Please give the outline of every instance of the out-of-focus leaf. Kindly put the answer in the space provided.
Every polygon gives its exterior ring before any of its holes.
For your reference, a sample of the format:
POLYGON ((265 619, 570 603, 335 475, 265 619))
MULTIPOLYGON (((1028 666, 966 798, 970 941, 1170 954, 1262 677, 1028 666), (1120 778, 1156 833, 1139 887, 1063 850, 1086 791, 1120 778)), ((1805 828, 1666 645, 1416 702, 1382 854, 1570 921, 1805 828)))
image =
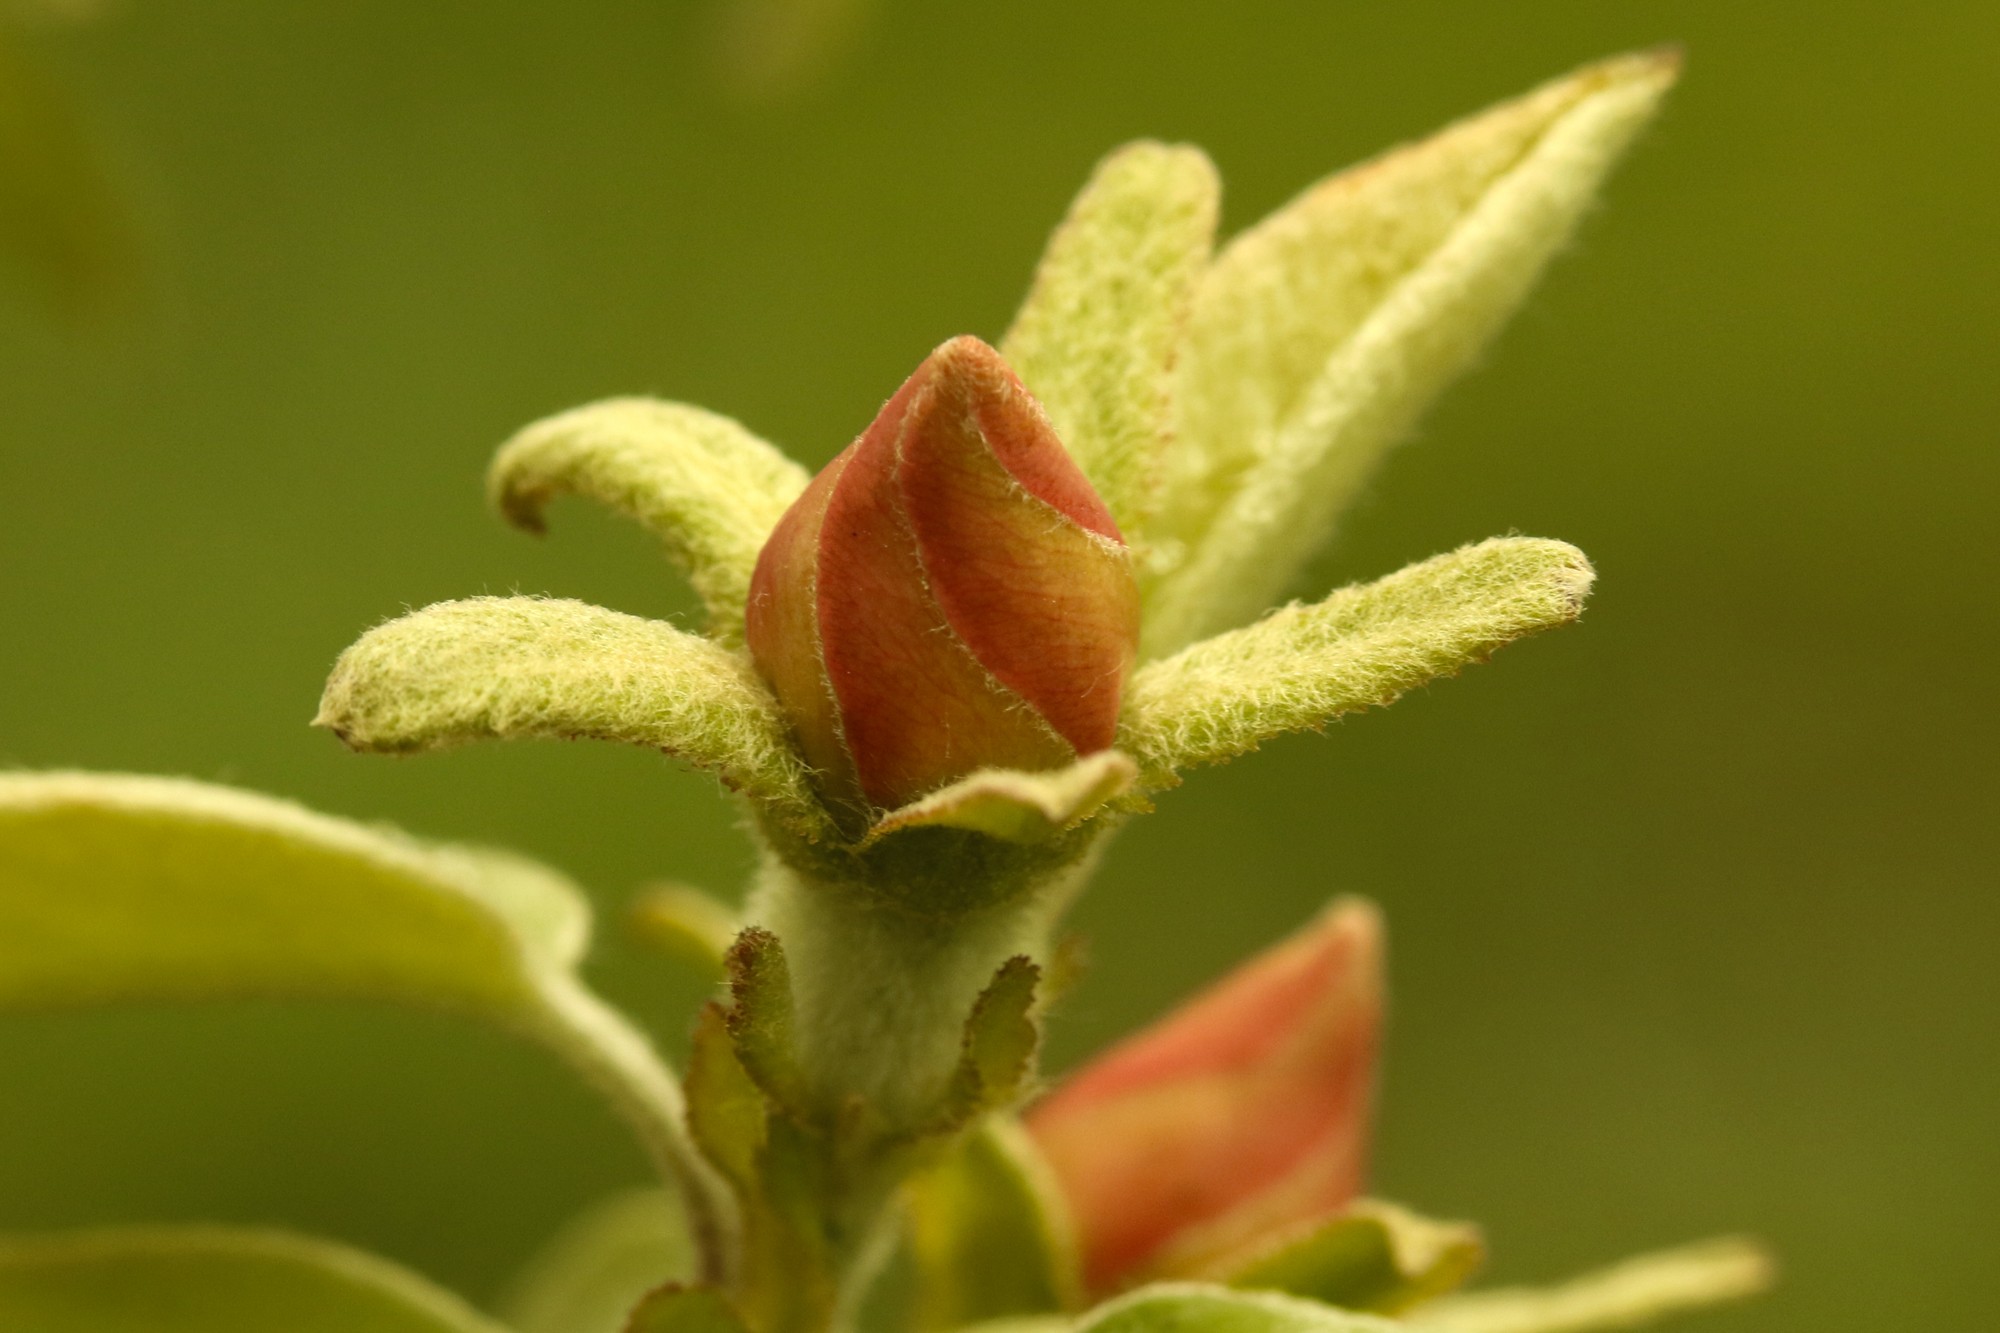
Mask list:
POLYGON ((189 1227, 116 1229, 0 1240, 0 1329, 25 1333, 507 1333, 461 1300, 389 1261, 322 1240, 269 1231, 189 1227))
POLYGON ((1250 1292, 1197 1283, 1163 1283, 1144 1287, 1099 1306, 1076 1326, 1076 1333, 1393 1333, 1405 1326, 1379 1317, 1340 1310, 1318 1302, 1272 1292, 1250 1292))
POLYGON ((589 919, 582 895, 561 875, 527 860, 494 852, 422 843, 402 835, 320 815, 285 801, 190 781, 146 777, 60 773, 0 775, 0 1009, 51 1009, 130 1002, 258 997, 386 1000, 453 1011, 502 1026, 549 1048, 589 1080, 622 1112, 663 1168, 678 1177, 700 1209, 712 1178, 687 1143, 677 1085, 639 1030, 583 987, 572 971, 587 946, 589 919))
POLYGON ((528 1262, 499 1306, 499 1314, 515 1333, 622 1333, 630 1311, 646 1293, 668 1281, 686 1281, 692 1277, 694 1258, 685 1218, 674 1195, 660 1190, 634 1190, 604 1199, 569 1222, 528 1262))
POLYGON ((1677 1313, 1750 1298, 1768 1290, 1775 1278, 1775 1265, 1768 1251, 1754 1240, 1723 1238, 1672 1250, 1639 1256, 1548 1289, 1505 1288, 1448 1297, 1425 1307, 1402 1326, 1414 1333, 1588 1333, 1593 1330, 1637 1327, 1677 1313))
POLYGON ((0 25, 0 256, 58 311, 69 316, 95 316, 133 299, 138 284, 139 260, 132 224, 104 172, 96 151, 63 94, 30 59, 4 27, 0 25))
POLYGON ((1361 1201, 1340 1215, 1216 1258, 1187 1275, 1246 1289, 1277 1290, 1353 1309, 1395 1315, 1462 1285, 1484 1258, 1484 1245, 1479 1229, 1468 1224, 1437 1222, 1376 1200, 1361 1201))
POLYGON ((745 1323, 722 1293, 712 1288, 671 1285, 650 1293, 636 1307, 623 1327, 624 1333, 745 1333, 745 1323))
POLYGON ((906 1187, 907 1224, 906 1241, 914 1272, 914 1315, 917 1327, 929 1333, 976 1322, 1074 1309, 1082 1300, 1075 1245, 1057 1192, 1032 1144, 1014 1122, 996 1117, 957 1145, 945 1160, 913 1177, 906 1187))
POLYGON ((660 951, 720 972, 725 956, 742 925, 737 913, 717 899, 696 888, 680 884, 656 884, 636 897, 626 916, 631 932, 643 943, 660 951))

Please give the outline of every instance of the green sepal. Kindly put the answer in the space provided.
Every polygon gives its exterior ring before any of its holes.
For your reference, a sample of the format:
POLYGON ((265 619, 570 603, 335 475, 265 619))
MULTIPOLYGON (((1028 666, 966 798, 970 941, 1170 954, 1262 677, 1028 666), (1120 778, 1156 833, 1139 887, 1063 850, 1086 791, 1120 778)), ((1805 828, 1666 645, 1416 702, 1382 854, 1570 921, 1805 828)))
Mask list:
POLYGON ((623 1324, 623 1333, 748 1333, 745 1323, 724 1293, 712 1287, 669 1284, 646 1293, 623 1324))
POLYGON ((1004 1108, 1021 1092, 1032 1069, 1039 1038, 1034 1009, 1042 968, 1023 954, 1006 959, 976 1001, 965 1023, 962 1050, 936 1123, 937 1132, 948 1132, 968 1124, 983 1114, 1004 1108))
POLYGON ((729 1180, 740 1198, 757 1190, 760 1157, 767 1138, 768 1108, 764 1094, 739 1059, 726 1008, 711 1001, 697 1015, 684 1081, 689 1132, 708 1160, 729 1180))
POLYGON ((805 1078, 797 1060, 793 994, 784 951, 776 935, 757 926, 742 930, 724 958, 732 999, 727 1026, 742 1067, 778 1108, 803 1123, 816 1120, 805 1078))
POLYGON ((1469 1224, 1432 1221, 1388 1203, 1364 1199, 1340 1213, 1205 1263, 1189 1275, 1239 1288, 1282 1291, 1354 1310, 1396 1315, 1460 1286, 1482 1263, 1486 1249, 1479 1229, 1469 1224))
POLYGON ((119 1228, 30 1237, 0 1237, 0 1328, 30 1333, 364 1333, 508 1333, 459 1298, 387 1260, 326 1240, 267 1230, 192 1226, 119 1228))
POLYGON ((959 1142, 944 1160, 914 1176, 905 1187, 905 1244, 913 1272, 913 1322, 919 1333, 931 1333, 981 1321, 1075 1310, 1083 1303, 1079 1261, 1066 1210, 1046 1167, 1019 1124, 996 1116, 959 1142))

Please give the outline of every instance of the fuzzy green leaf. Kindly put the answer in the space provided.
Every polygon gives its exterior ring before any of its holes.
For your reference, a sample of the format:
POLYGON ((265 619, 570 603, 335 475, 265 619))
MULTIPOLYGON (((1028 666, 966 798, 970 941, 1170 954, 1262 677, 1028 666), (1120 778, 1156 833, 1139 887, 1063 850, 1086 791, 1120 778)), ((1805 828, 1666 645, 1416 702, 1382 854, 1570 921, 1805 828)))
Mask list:
POLYGON ((1426 1307, 1402 1326, 1414 1333, 1588 1333, 1592 1330, 1634 1328, 1677 1313, 1750 1298, 1769 1290, 1776 1275, 1772 1258, 1760 1244, 1742 1238, 1726 1238, 1638 1257, 1547 1289, 1506 1288, 1445 1298, 1426 1307))
POLYGON ((776 935, 754 926, 739 935, 725 957, 733 1002, 728 1016, 729 1031, 744 1069, 773 1102, 800 1120, 811 1119, 810 1098, 796 1056, 792 988, 784 951, 776 935))
POLYGON ((623 1327, 623 1333, 747 1333, 745 1324, 724 1295, 713 1288, 676 1285, 664 1287, 649 1294, 638 1304, 623 1327))
POLYGON ((1380 1317, 1343 1311, 1321 1303, 1272 1292, 1250 1292, 1196 1283, 1165 1283, 1146 1286, 1099 1306, 1075 1327, 1077 1333, 1394 1333, 1406 1326, 1380 1317))
POLYGON ((914 1320, 921 1333, 933 1333, 980 1321, 1074 1309, 1082 1302, 1076 1247, 1054 1180, 1017 1123, 997 1117, 966 1138, 945 1160, 916 1176, 906 1185, 907 1246, 915 1273, 914 1320))
POLYGON ((1460 1286, 1483 1261, 1485 1250, 1479 1229, 1468 1224, 1431 1221, 1390 1204, 1369 1200, 1356 1203, 1344 1213, 1211 1261, 1192 1275, 1240 1288, 1282 1291, 1350 1309, 1394 1315, 1460 1286))
POLYGON ((444 602, 379 626, 345 651, 331 673, 316 721, 356 750, 389 753, 429 750, 476 740, 526 737, 603 739, 651 747, 709 771, 795 829, 816 832, 824 820, 775 704, 742 654, 665 624, 570 600, 513 597, 444 602))
POLYGON ((1575 548, 1555 540, 1491 539, 1415 565, 1373 583, 1341 589, 1315 605, 1288 605, 1250 626, 1216 636, 1139 669, 1128 685, 1120 746, 1138 761, 1146 781, 1164 784, 1179 767, 1224 761, 1284 732, 1317 727, 1346 712, 1389 703, 1404 692, 1479 661, 1514 640, 1576 619, 1594 576, 1589 561, 1575 548))
POLYGON ((977 832, 1009 842, 1027 844, 1047 841, 1093 816, 1133 787, 1138 769, 1128 757, 1116 751, 1105 751, 1082 758, 1065 768, 1046 772, 986 768, 880 818, 862 842, 867 847, 896 832, 919 827, 947 827, 977 832))
POLYGON ((1149 554, 1153 561, 1143 657, 1160 657, 1206 634, 1242 622, 1276 600, 1384 453, 1442 388, 1474 359, 1574 228, 1609 169, 1650 117, 1677 74, 1678 56, 1657 52, 1620 57, 1590 66, 1415 144, 1328 179, 1224 248, 1197 295, 1176 382, 1177 436, 1149 554))
POLYGON ((498 1312, 513 1333, 621 1333, 636 1302, 664 1282, 690 1280, 694 1264, 691 1239, 682 1209, 674 1195, 660 1190, 632 1190, 603 1199, 564 1225, 524 1267, 498 1305, 498 1312))
POLYGON ((948 1087, 939 1128, 946 1131, 969 1123, 979 1116, 1004 1107, 1020 1093, 1032 1068, 1040 1034, 1035 1019, 1036 994, 1042 969, 1023 954, 1007 959, 978 997, 965 1023, 961 1056, 948 1087))
POLYGON ((386 1260, 330 1242, 278 1232, 210 1227, 143 1227, 0 1239, 0 1327, 25 1333, 373 1333, 506 1333, 458 1298, 386 1260))
POLYGON ((1128 535, 1136 533, 1156 499, 1162 453, 1168 441, 1170 371, 1198 281, 1210 255, 1220 190, 1213 165, 1199 149, 1142 141, 1116 150, 1100 164, 1049 243, 1028 297, 999 348, 1044 406, 1054 427, 1128 535))
POLYGON ((671 556, 684 567, 710 614, 710 633, 734 644, 742 639, 745 599, 757 556, 775 524, 808 483, 806 471, 733 420, 694 407, 642 398, 619 398, 570 410, 526 427, 500 450, 489 471, 489 492, 495 506, 516 526, 541 533, 544 507, 558 493, 577 493, 634 518, 662 540, 671 556))
POLYGON ((583 988, 572 970, 588 943, 589 915, 579 892, 553 870, 501 853, 435 845, 313 813, 285 801, 184 780, 82 774, 0 775, 0 1009, 48 1009, 119 1003, 259 997, 386 1000, 453 1011, 501 1026, 546 1046, 590 1080, 623 1112, 662 1165, 705 1200, 708 1177, 685 1140, 677 1087, 641 1033, 583 988))
POLYGON ((754 1192, 758 1184, 759 1161, 769 1134, 766 1098, 740 1061, 729 1027, 727 1010, 712 1002, 699 1011, 685 1075, 688 1130, 709 1161, 732 1183, 740 1197, 754 1192))

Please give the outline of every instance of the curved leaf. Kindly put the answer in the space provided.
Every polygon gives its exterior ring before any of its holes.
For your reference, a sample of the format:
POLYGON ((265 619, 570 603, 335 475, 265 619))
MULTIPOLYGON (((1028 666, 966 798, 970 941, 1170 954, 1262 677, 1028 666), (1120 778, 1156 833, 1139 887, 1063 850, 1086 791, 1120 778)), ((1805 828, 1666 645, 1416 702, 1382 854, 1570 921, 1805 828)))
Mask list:
POLYGON ((864 848, 900 831, 926 827, 945 827, 977 832, 1012 843, 1030 844, 1047 841, 1092 817, 1130 790, 1139 774, 1131 759, 1113 749, 1086 756, 1061 769, 1039 772, 1004 769, 983 769, 881 817, 861 841, 864 848))
POLYGON ((674 1195, 658 1190, 635 1190, 614 1195, 584 1211, 558 1231, 522 1270, 498 1310, 514 1333, 622 1333, 630 1311, 648 1292, 665 1282, 685 1280, 692 1276, 693 1256, 685 1218, 674 1195))
POLYGON ((1146 782, 1168 784, 1177 768, 1227 760, 1285 732, 1318 727, 1344 713, 1389 703, 1409 690, 1483 660, 1506 643, 1576 619, 1594 576, 1589 562, 1577 548, 1548 539, 1494 539, 1421 562, 1375 582, 1339 590, 1317 604, 1285 606, 1251 625, 1221 634, 1140 668, 1128 684, 1119 746, 1137 759, 1146 782))
POLYGON ((701 1227, 715 1228, 711 1174, 687 1143, 676 1082, 637 1029, 580 985, 572 970, 588 942, 588 912, 577 889, 554 872, 516 856, 438 845, 310 812, 289 802, 189 781, 148 777, 57 773, 0 775, 0 1008, 60 1008, 121 1002, 259 997, 387 1000, 449 1010, 499 1025, 550 1049, 595 1084, 624 1115, 663 1169, 682 1182, 701 1227))
POLYGON ((1256 614, 1279 596, 1380 457, 1502 324, 1594 198, 1598 185, 1653 112, 1678 72, 1676 53, 1652 52, 1606 60, 1322 183, 1226 246, 1197 294, 1176 382, 1177 432, 1152 554, 1159 577, 1149 591, 1144 657, 1157 657, 1256 614))
POLYGON ((810 480, 805 470, 735 421, 695 407, 643 398, 616 398, 563 412, 524 428, 499 451, 490 468, 487 485, 493 503, 509 521, 534 533, 544 531, 543 509, 557 493, 576 493, 634 518, 662 540, 671 556, 684 566, 710 614, 711 633, 732 643, 742 640, 745 598, 756 559, 776 523, 810 480))
POLYGON ((776 818, 803 832, 817 831, 824 820, 776 707, 744 655, 666 624, 571 600, 491 597, 436 604, 371 630, 342 654, 330 677, 314 724, 331 730, 353 749, 390 753, 429 750, 483 739, 594 738, 652 747, 715 774, 728 786, 760 802, 776 818))
POLYGON ((1754 1297, 1770 1289, 1776 1272, 1770 1254, 1754 1240, 1724 1238, 1637 1257, 1548 1289, 1503 1288, 1444 1298, 1426 1307, 1402 1326, 1414 1333, 1586 1333, 1590 1330, 1632 1328, 1677 1313, 1754 1297))
POLYGON ((1240 1288, 1282 1291, 1354 1310, 1397 1314, 1459 1287, 1484 1260, 1485 1246, 1479 1229, 1469 1224, 1433 1221, 1379 1200, 1360 1200, 1340 1214, 1210 1260, 1190 1275, 1240 1288))
POLYGON ((1029 295, 1001 344, 1001 351, 1042 404, 1059 435, 1130 539, 1156 501, 1162 452, 1168 443, 1170 372, 1196 287, 1211 250, 1221 190, 1213 165, 1198 148, 1142 141, 1120 148, 1101 162, 1048 244, 1029 295))
POLYGON ((0 1238, 0 1328, 30 1333, 371 1333, 506 1333, 461 1300, 386 1260, 329 1242, 280 1232, 202 1227, 159 1227, 79 1232, 43 1237, 0 1238))
POLYGON ((1374 1316, 1347 1312, 1310 1300, 1268 1292, 1250 1292, 1196 1283, 1163 1283, 1144 1287, 1100 1306, 1076 1326, 1076 1333, 1391 1333, 1405 1325, 1374 1316))

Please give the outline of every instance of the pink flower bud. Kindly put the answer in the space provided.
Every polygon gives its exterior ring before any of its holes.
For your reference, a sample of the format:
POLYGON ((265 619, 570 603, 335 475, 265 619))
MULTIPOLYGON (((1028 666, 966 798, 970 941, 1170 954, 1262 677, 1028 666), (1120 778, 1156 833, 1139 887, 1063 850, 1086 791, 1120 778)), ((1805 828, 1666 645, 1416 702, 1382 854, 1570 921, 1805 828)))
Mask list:
POLYGON ((1124 681, 1136 654, 1139 603, 1129 552, 1109 512, 1057 438, 1039 406, 995 350, 975 338, 961 336, 937 348, 893 396, 863 434, 823 470, 773 530, 754 572, 746 619, 749 651, 781 704, 826 796, 838 807, 897 808, 983 766, 1048 770, 1112 745, 1124 681))
POLYGON ((1364 1178, 1382 1008, 1382 928, 1378 910, 1359 899, 1343 899, 1300 932, 1249 961, 1158 1022, 1102 1054, 1036 1107, 1027 1121, 1073 1209, 1087 1282, 1096 1291, 1112 1288, 1178 1254, 1227 1248, 1344 1207, 1359 1193, 1364 1178))

